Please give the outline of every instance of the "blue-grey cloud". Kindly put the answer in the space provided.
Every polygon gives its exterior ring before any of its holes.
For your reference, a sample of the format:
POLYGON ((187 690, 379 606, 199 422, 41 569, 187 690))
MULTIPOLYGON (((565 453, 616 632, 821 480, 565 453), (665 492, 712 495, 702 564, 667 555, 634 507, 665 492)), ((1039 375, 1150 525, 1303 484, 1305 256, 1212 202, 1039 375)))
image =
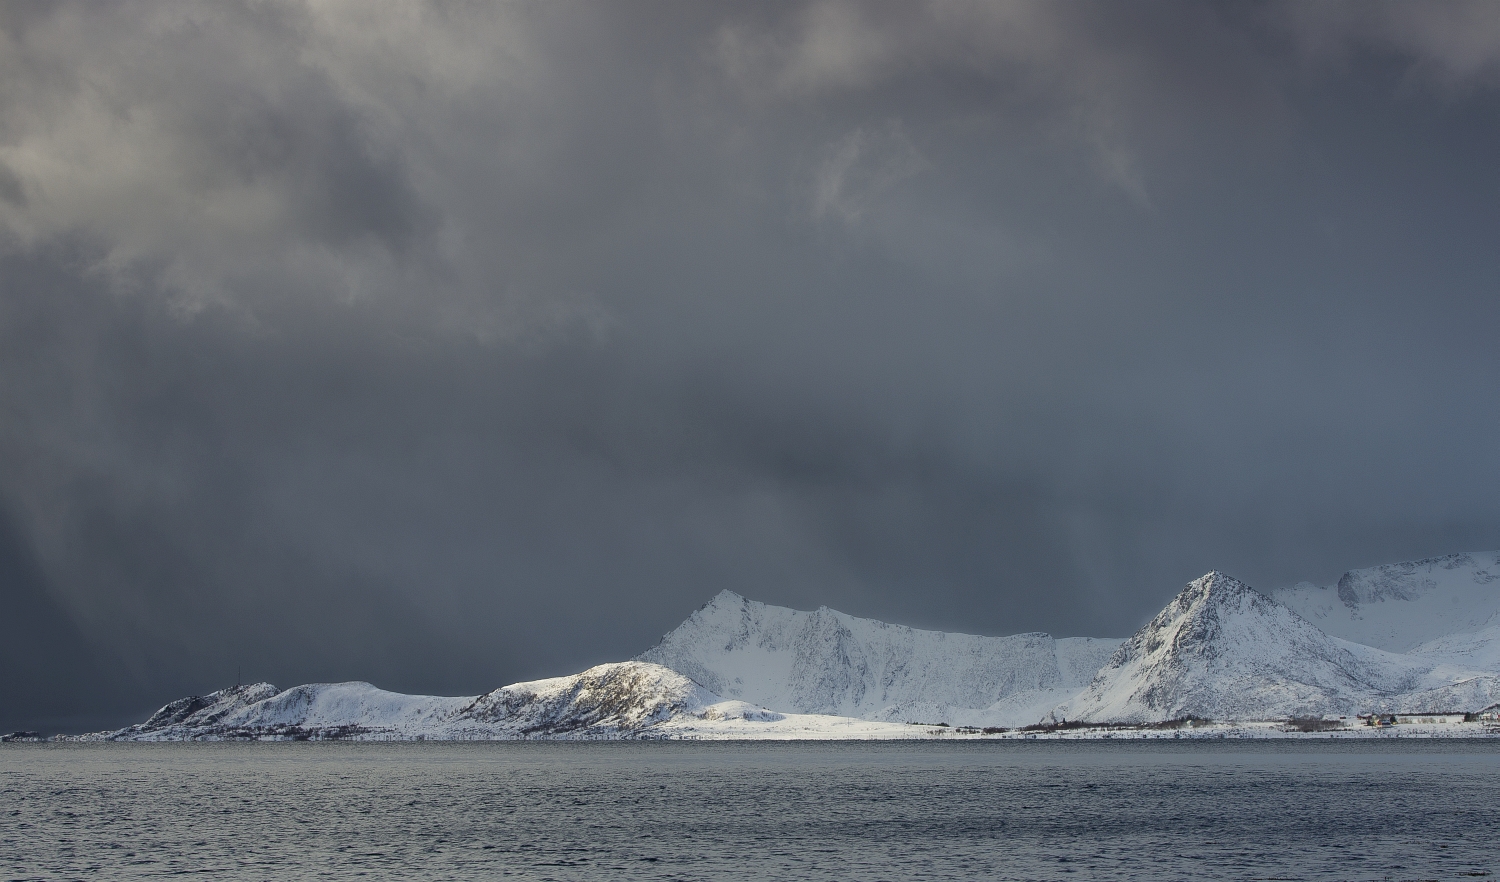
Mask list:
POLYGON ((358 678, 405 690, 462 693, 632 655, 721 588, 792 606, 820 605, 954 631, 1125 634, 1188 578, 1217 567, 1266 588, 1384 561, 1498 544, 1495 362, 1497 21, 1491 5, 867 4, 559 6, 288 3, 7 6, 0 15, 0 563, 11 665, 55 645, 68 664, 35 665, 0 698, 0 727, 138 709, 242 674, 282 682, 358 678))

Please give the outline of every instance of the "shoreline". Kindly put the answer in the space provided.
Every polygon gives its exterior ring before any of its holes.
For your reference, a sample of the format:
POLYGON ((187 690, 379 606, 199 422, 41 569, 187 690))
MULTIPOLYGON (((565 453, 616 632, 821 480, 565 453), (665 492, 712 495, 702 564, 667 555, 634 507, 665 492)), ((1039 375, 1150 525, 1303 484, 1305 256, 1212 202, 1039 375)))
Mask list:
POLYGON ((639 732, 601 732, 523 736, 498 736, 485 733, 446 733, 439 735, 374 731, 359 732, 303 730, 250 733, 205 733, 189 737, 171 737, 114 739, 90 734, 43 736, 31 733, 15 733, 0 738, 0 742, 13 744, 186 743, 285 743, 289 742, 448 743, 649 741, 778 742, 810 741, 827 742, 918 741, 970 742, 1003 741, 1271 741, 1500 739, 1500 727, 1490 721, 1376 726, 1359 724, 1307 731, 1284 719, 1279 721, 1199 722, 1177 726, 1105 724, 991 732, 913 723, 907 732, 888 725, 875 732, 856 734, 812 728, 794 731, 752 733, 687 725, 667 726, 639 732))

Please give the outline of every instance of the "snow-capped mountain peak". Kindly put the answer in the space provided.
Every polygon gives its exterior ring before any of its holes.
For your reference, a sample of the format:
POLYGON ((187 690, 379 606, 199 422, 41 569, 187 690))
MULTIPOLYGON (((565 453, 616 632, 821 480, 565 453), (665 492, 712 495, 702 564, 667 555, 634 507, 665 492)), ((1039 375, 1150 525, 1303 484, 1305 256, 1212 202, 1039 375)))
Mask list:
POLYGON ((1227 575, 1213 571, 1188 584, 1152 621, 1130 638, 1078 697, 1054 710, 1053 717, 1098 722, 1152 722, 1190 716, 1211 719, 1261 719, 1344 714, 1380 709, 1452 710, 1449 704, 1472 702, 1500 692, 1500 678, 1372 648, 1330 636, 1283 605, 1227 575))
MULTIPOLYGON (((1248 608, 1264 614, 1270 610, 1270 600, 1231 576, 1212 571, 1191 582, 1166 606, 1141 633, 1144 638, 1139 648, 1148 655, 1160 655, 1167 642, 1176 650, 1196 653, 1213 652, 1219 648, 1219 639, 1224 635, 1225 619, 1248 608)), ((1132 639, 1119 652, 1124 652, 1136 644, 1132 639)))

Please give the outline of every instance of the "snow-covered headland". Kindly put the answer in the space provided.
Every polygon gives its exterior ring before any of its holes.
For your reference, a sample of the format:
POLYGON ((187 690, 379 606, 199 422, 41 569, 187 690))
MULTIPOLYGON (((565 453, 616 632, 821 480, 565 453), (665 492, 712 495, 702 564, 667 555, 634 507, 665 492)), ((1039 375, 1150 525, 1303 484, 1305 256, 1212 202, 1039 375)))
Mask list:
POLYGON ((600 665, 579 674, 515 684, 475 697, 416 696, 385 691, 363 682, 305 685, 282 691, 267 683, 240 686, 168 704, 145 722, 116 731, 69 737, 61 740, 162 741, 283 740, 597 740, 698 738, 857 739, 921 737, 914 727, 842 717, 778 713, 740 701, 722 699, 682 675, 660 666, 638 661, 600 665))
POLYGON ((993 637, 925 631, 846 615, 826 608, 808 612, 764 605, 724 591, 635 660, 597 666, 579 674, 522 683, 467 697, 403 695, 360 682, 304 685, 283 691, 263 682, 173 701, 144 722, 115 731, 58 739, 128 741, 241 740, 425 740, 1162 739, 1484 737, 1500 732, 1500 553, 1464 554, 1351 571, 1330 588, 1301 584, 1264 595, 1216 571, 1191 582, 1151 622, 1127 639, 1054 637, 1038 633, 993 637), (1393 725, 1368 726, 1369 714, 1388 715, 1393 725))

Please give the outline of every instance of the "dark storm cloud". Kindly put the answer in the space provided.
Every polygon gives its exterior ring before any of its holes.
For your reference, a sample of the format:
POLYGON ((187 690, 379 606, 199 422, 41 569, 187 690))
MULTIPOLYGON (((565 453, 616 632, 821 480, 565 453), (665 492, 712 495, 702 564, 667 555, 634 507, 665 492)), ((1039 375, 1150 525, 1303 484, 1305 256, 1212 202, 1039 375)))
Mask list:
POLYGON ((3 726, 121 716, 243 676, 283 683, 356 677, 406 691, 463 693, 633 655, 722 587, 766 600, 980 633, 1127 634, 1188 579, 1217 566, 1265 588, 1388 560, 1498 545, 1495 345, 1500 19, 1488 4, 1259 6, 1187 4, 390 5, 11 5, 0 16, 0 572, 5 618, 3 726))

